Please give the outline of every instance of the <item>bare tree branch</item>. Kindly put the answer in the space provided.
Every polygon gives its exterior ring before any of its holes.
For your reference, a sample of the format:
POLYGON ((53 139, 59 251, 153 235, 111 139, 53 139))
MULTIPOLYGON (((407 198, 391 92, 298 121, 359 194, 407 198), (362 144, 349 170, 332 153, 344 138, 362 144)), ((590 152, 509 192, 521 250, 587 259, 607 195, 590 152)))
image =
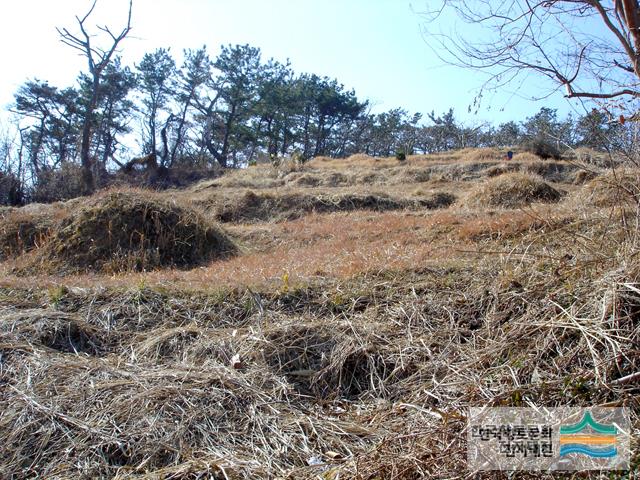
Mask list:
POLYGON ((485 71, 490 75, 482 88, 500 88, 529 71, 535 72, 549 79, 554 91, 560 88, 566 89, 566 97, 608 100, 620 98, 640 99, 640 7, 637 0, 512 0, 508 3, 497 0, 441 0, 440 7, 427 14, 426 41, 439 58, 449 64, 485 71), (445 17, 449 11, 465 24, 463 29, 459 27, 452 33, 434 32, 435 20, 445 17))
POLYGON ((129 0, 127 22, 118 35, 114 35, 108 26, 96 27, 110 37, 111 45, 106 49, 92 46, 91 36, 87 31, 85 24, 95 9, 98 0, 94 0, 90 9, 82 18, 75 16, 81 35, 73 34, 66 28, 57 28, 62 43, 81 52, 87 59, 89 72, 92 78, 92 85, 91 96, 85 108, 85 115, 83 121, 81 152, 81 161, 83 169, 83 179, 85 186, 85 193, 92 193, 95 187, 95 181, 93 173, 93 164, 90 153, 90 149, 92 133, 91 129, 95 108, 97 106, 102 74, 111 61, 120 44, 131 30, 132 6, 134 0, 129 0))

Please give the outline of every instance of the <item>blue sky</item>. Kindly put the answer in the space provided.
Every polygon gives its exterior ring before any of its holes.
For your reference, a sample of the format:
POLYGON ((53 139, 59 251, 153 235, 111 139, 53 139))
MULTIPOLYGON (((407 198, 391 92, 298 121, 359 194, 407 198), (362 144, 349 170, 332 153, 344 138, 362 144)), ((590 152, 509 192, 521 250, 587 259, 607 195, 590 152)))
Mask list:
MULTIPOLYGON (((197 48, 206 43, 211 54, 216 54, 221 44, 249 44, 261 48, 264 57, 284 61, 289 58, 296 73, 308 72, 333 77, 356 91, 360 99, 369 99, 376 112, 401 107, 411 111, 442 113, 452 106, 458 118, 471 125, 487 120, 496 124, 508 120, 521 120, 546 106, 558 109, 561 117, 573 109, 560 93, 538 103, 529 99, 548 93, 548 87, 535 76, 522 85, 512 85, 504 91, 485 95, 480 111, 476 115, 466 113, 484 79, 480 73, 445 65, 431 50, 421 32, 425 20, 418 12, 429 8, 427 0, 168 0, 134 0, 133 31, 124 43, 122 52, 125 63, 138 62, 144 53, 159 47, 169 47, 179 59, 184 48, 197 48)), ((58 87, 71 84, 86 62, 73 51, 59 42, 55 26, 75 27, 74 15, 86 13, 90 0, 4 0, 0 25, 0 44, 4 67, 0 79, 0 105, 5 106, 10 103, 17 88, 26 78, 46 79, 58 87)), ((107 24, 116 29, 125 21, 128 0, 100 0, 89 25, 107 24)), ((446 30, 449 25, 443 24, 436 27, 446 30)))

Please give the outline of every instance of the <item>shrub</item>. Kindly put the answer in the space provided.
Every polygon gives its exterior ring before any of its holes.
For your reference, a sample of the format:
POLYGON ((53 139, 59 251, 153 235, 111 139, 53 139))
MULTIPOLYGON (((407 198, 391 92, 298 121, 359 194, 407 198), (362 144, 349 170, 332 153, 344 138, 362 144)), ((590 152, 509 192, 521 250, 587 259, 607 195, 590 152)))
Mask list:
MULTIPOLYGON (((76 163, 66 162, 61 164, 60 169, 42 171, 37 177, 31 196, 33 202, 46 203, 68 200, 74 198, 84 195, 84 185, 82 177, 82 167, 76 163)), ((106 186, 109 178, 108 172, 104 171, 95 177, 98 188, 106 186)))
POLYGON ((561 154, 557 146, 551 141, 541 138, 533 137, 535 138, 530 138, 524 141, 522 148, 526 151, 538 156, 543 159, 547 159, 552 158, 558 160, 561 158, 561 154))
POLYGON ((406 154, 404 150, 403 149, 399 149, 396 151, 395 158, 399 161, 405 161, 406 159, 406 154))
POLYGON ((0 172, 0 205, 5 205, 16 206, 24 203, 24 192, 22 183, 18 177, 10 173, 4 173, 0 172))

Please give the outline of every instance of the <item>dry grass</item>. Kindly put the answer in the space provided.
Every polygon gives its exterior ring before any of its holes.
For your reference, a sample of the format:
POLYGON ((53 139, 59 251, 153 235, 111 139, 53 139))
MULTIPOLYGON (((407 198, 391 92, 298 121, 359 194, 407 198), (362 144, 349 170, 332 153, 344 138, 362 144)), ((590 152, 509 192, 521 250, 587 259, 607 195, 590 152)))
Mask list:
POLYGON ((22 308, 3 306, 0 339, 3 350, 4 409, 0 431, 5 439, 3 476, 19 472, 25 475, 103 477, 144 475, 171 478, 206 476, 237 478, 273 477, 298 478, 371 478, 462 477, 466 476, 464 430, 467 406, 575 405, 613 404, 630 406, 636 426, 638 406, 634 385, 621 381, 640 367, 634 354, 640 335, 636 317, 640 300, 632 287, 639 280, 637 263, 614 269, 614 260, 580 258, 577 263, 524 256, 499 256, 484 262, 432 267, 416 273, 355 279, 297 289, 282 287, 277 294, 243 290, 225 293, 183 294, 179 291, 63 292, 52 300, 13 290, 12 298, 24 297, 22 308))
POLYGON ((516 164, 503 163, 496 165, 487 168, 483 173, 488 177, 494 177, 502 175, 506 173, 510 173, 515 172, 520 170, 520 165, 516 164))
POLYGON ((513 157, 512 161, 517 162, 540 162, 541 158, 534 154, 529 152, 517 152, 513 157))
POLYGON ((506 150, 504 151, 494 148, 468 148, 460 151, 461 161, 472 162, 499 161, 503 161, 506 157, 506 150))
POLYGON ((55 230, 28 260, 25 272, 50 271, 69 273, 92 270, 108 273, 135 270, 143 270, 171 266, 183 267, 191 266, 216 258, 224 257, 235 253, 236 247, 217 226, 209 223, 196 212, 167 201, 154 194, 140 191, 110 191, 96 197, 79 209, 69 212, 67 217, 54 226, 55 230))
POLYGON ((361 168, 375 168, 386 167, 396 165, 399 163, 394 157, 387 157, 383 158, 379 157, 374 157, 363 154, 357 154, 341 159, 337 159, 321 156, 315 157, 307 164, 312 168, 321 168, 341 169, 348 170, 352 168, 360 169, 361 168))
POLYGON ((580 147, 571 152, 572 159, 577 162, 588 166, 592 168, 609 168, 618 165, 622 160, 616 156, 613 156, 606 152, 598 151, 584 147, 580 147))
POLYGON ((425 198, 411 200, 395 199, 383 194, 356 194, 316 195, 301 193, 276 194, 270 193, 257 193, 250 190, 237 197, 228 199, 225 203, 218 205, 215 214, 215 218, 223 222, 281 221, 295 219, 310 213, 345 212, 355 210, 367 210, 378 211, 399 210, 408 208, 419 209, 426 209, 446 208, 456 200, 452 194, 435 193, 425 198))
POLYGON ((580 199, 600 207, 609 207, 621 205, 634 206, 638 205, 640 197, 640 170, 634 169, 622 169, 598 177, 588 182, 584 186, 577 194, 580 199))
POLYGON ((557 234, 557 229, 575 221, 575 211, 571 208, 564 210, 548 207, 535 210, 531 209, 515 211, 500 212, 490 216, 480 215, 474 218, 470 218, 460 225, 459 234, 462 239, 478 242, 485 240, 505 242, 511 239, 520 239, 533 233, 539 233, 547 235, 557 234))
MULTIPOLYGON (((166 269, 141 274, 127 273, 111 277, 79 275, 65 277, 65 283, 73 286, 104 285, 137 285, 141 283, 162 287, 173 286, 188 289, 207 289, 212 285, 223 287, 249 286, 253 288, 281 288, 285 273, 291 286, 329 278, 344 279, 356 275, 393 269, 401 271, 425 263, 441 262, 459 255, 455 249, 468 249, 473 246, 463 238, 452 245, 452 239, 460 237, 457 229, 467 221, 467 216, 454 214, 445 209, 426 215, 401 211, 387 212, 356 211, 347 213, 313 214, 292 221, 229 226, 228 231, 242 247, 243 254, 191 270, 166 269), (336 228, 336 225, 348 225, 350 228, 336 228)), ((9 276, 10 272, 5 270, 7 281, 17 285, 29 285, 22 279, 9 276)), ((44 285, 55 284, 56 279, 41 276, 44 285)))
POLYGON ((597 172, 590 170, 578 170, 575 175, 573 180, 574 185, 581 185, 586 183, 594 179, 598 176, 597 172))
POLYGON ((50 235, 53 224, 47 216, 41 217, 15 209, 7 212, 0 217, 0 259, 5 258, 15 258, 45 243, 50 235))
MULTIPOLYGON (((466 415, 469 406, 625 406, 630 409, 634 435, 632 450, 638 451, 639 406, 636 375, 640 368, 640 264, 632 208, 601 208, 574 195, 558 203, 539 203, 522 210, 504 210, 504 203, 541 201, 534 186, 544 182, 538 176, 508 173, 479 181, 490 167, 482 162, 461 162, 439 155, 439 161, 409 158, 406 165, 380 168, 377 161, 364 158, 371 166, 342 172, 334 165, 287 174, 277 188, 256 188, 240 210, 250 210, 264 200, 259 219, 280 218, 281 222, 229 223, 225 229, 240 247, 237 255, 187 269, 168 268, 111 275, 89 271, 61 278, 42 274, 17 278, 10 271, 24 256, 0 264, 0 427, 0 478, 222 478, 345 479, 504 478, 498 474, 468 471, 466 460, 466 415), (368 197, 365 188, 287 185, 306 175, 327 179, 334 172, 356 179, 368 175, 392 178, 376 197, 404 204, 398 209, 355 208, 335 200, 368 197), (499 200, 496 209, 483 202, 473 209, 455 205, 434 211, 421 203, 447 191, 459 196, 472 186, 484 192, 489 184, 499 200), (435 166, 429 175, 444 175, 440 182, 394 183, 435 166), (475 176, 473 181, 448 182, 445 177, 475 176), (314 198, 323 200, 308 209, 305 202, 314 198), (329 198, 338 206, 321 210, 329 198), (285 220, 293 210, 299 218, 285 220)), ((176 211, 204 226, 220 204, 229 209, 247 192, 219 179, 187 191, 164 194, 109 192, 79 204, 5 212, 1 215, 34 215, 77 226, 105 211, 113 222, 140 216, 115 214, 108 204, 151 205, 141 222, 125 223, 140 231, 160 224, 164 230, 176 211)), ((246 175, 259 182, 259 173, 237 172, 235 181, 246 175)), ((92 236, 110 229, 96 220, 92 236)), ((555 478, 539 471, 518 478, 555 478)), ((602 478, 601 472, 581 473, 580 478, 602 478)))
POLYGON ((493 176, 510 171, 520 171, 536 173, 548 180, 556 182, 571 183, 578 166, 568 162, 548 161, 543 162, 536 156, 529 154, 516 154, 514 161, 505 162, 506 151, 495 149, 465 149, 457 151, 425 155, 410 155, 405 162, 399 162, 393 157, 381 158, 364 155, 356 155, 342 159, 318 157, 304 164, 283 162, 280 166, 262 165, 234 171, 212 181, 205 181, 191 188, 190 192, 232 192, 238 189, 267 190, 293 190, 303 188, 325 192, 330 189, 373 185, 387 189, 411 183, 466 181, 474 181, 487 175, 493 176))
POLYGON ((518 208, 536 202, 557 202, 561 197, 561 193, 543 181, 541 177, 519 173, 508 173, 486 180, 475 189, 469 192, 465 200, 466 204, 470 206, 484 207, 489 206, 495 207, 518 208))
POLYGON ((21 208, 7 208, 0 213, 0 260, 8 258, 15 258, 44 244, 49 238, 57 225, 68 216, 68 211, 80 203, 77 199, 66 203, 56 203, 47 205, 34 203, 21 208))

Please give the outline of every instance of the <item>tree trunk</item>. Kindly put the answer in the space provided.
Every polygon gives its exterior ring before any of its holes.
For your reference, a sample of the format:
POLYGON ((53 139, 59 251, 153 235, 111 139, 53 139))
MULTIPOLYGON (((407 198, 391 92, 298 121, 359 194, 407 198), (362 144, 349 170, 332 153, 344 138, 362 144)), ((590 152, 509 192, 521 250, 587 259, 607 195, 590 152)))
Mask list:
POLYGON ((168 128, 171 118, 169 118, 162 128, 160 133, 161 137, 162 145, 162 150, 160 166, 167 167, 169 150, 168 143, 168 137, 167 132, 168 128))
POLYGON ((222 168, 227 168, 227 158, 222 155, 218 152, 210 138, 207 138, 205 141, 206 147, 209 152, 216 160, 222 168))
POLYGON ((82 175, 84 194, 89 195, 95 191, 95 181, 92 168, 92 163, 90 154, 91 134, 91 125, 93 121, 94 111, 97 104, 99 84, 99 76, 94 73, 93 87, 90 101, 85 113, 85 117, 83 122, 81 152, 81 157, 82 175))
POLYGON ((169 166, 173 165, 176 159, 177 152, 182 142, 183 133, 186 122, 187 113, 193 99, 195 92, 191 90, 183 108, 176 131, 176 139, 172 149, 171 150, 171 154, 169 160, 169 166))

